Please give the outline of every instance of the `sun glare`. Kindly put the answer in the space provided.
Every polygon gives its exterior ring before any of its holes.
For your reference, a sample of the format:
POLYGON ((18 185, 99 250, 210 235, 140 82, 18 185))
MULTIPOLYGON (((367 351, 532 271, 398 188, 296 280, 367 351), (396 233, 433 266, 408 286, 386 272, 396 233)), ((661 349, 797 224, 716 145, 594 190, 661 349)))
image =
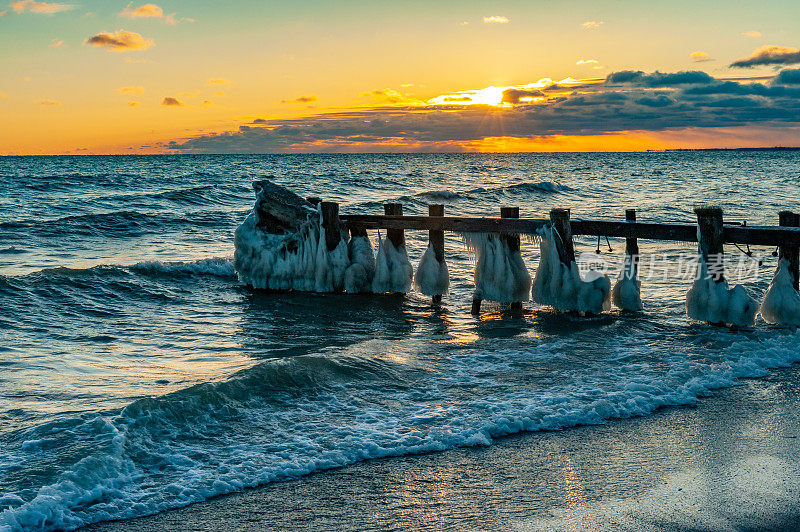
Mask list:
POLYGON ((542 95, 523 95, 512 103, 505 97, 506 91, 510 90, 525 93, 537 92, 542 89, 556 86, 565 87, 583 82, 569 77, 556 82, 550 78, 543 78, 538 81, 530 84, 505 86, 490 86, 482 89, 461 91, 442 95, 431 98, 427 103, 431 105, 474 105, 509 106, 515 103, 527 103, 547 99, 542 95))

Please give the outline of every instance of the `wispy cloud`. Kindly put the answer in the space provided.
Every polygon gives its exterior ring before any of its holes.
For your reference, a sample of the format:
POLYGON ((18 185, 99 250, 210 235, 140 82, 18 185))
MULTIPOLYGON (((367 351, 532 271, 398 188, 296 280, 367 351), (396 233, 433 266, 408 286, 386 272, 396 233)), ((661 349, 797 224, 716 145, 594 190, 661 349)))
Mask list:
POLYGON ((604 21, 597 21, 593 20, 591 21, 587 21, 582 23, 581 26, 585 29, 593 30, 598 29, 604 24, 604 21))
POLYGON ((116 90, 119 94, 128 95, 139 95, 145 93, 144 87, 140 86, 125 86, 127 87, 122 87, 116 90))
POLYGON ((128 107, 134 108, 132 107, 138 107, 140 106, 140 102, 136 101, 130 101, 127 103, 128 107))
POLYGON ((74 9, 72 5, 58 3, 38 2, 34 0, 18 0, 10 3, 9 6, 14 12, 19 14, 26 12, 41 14, 53 14, 74 9))
POLYGON ((594 59, 589 59, 587 60, 581 59, 576 62, 576 65, 596 64, 598 63, 598 61, 594 59))
POLYGON ((98 47, 103 47, 112 52, 123 52, 140 50, 144 50, 154 45, 154 41, 145 38, 141 35, 137 33, 124 30, 119 30, 116 32, 101 32, 87 39, 84 43, 98 47))
POLYGON ((714 60, 710 56, 707 52, 701 51, 695 51, 690 54, 691 61, 700 62, 705 62, 714 60))
POLYGON ((185 105, 174 97, 166 97, 162 100, 161 104, 162 106, 173 107, 180 107, 185 105))
POLYGON ((393 104, 403 102, 408 99, 400 93, 390 88, 385 88, 361 93, 361 96, 368 96, 377 101, 379 101, 393 104))
POLYGON ((742 35, 753 38, 758 38, 762 37, 762 33, 760 31, 754 30, 750 30, 742 33, 742 35))
POLYGON ((56 100, 48 99, 43 99, 39 101, 39 105, 42 106, 51 107, 56 106, 60 106, 62 105, 60 101, 56 100))
POLYGON ((53 39, 49 45, 47 46, 50 48, 59 48, 64 46, 64 41, 62 40, 57 39, 53 39))
POLYGON ((215 86, 220 85, 230 85, 231 81, 225 78, 212 78, 207 80, 207 85, 215 86))
POLYGON ((318 101, 317 95, 305 95, 294 99, 286 100, 281 101, 282 104, 303 104, 312 103, 318 101))
POLYGON ((496 15, 486 16, 481 19, 484 24, 506 24, 510 22, 510 19, 504 16, 496 15))
POLYGON ((155 4, 144 4, 133 9, 133 4, 131 1, 118 16, 132 19, 137 18, 161 18, 165 16, 162 8, 155 4))
POLYGON ((773 45, 767 45, 756 49, 751 55, 735 61, 729 66, 741 68, 749 68, 757 66, 778 65, 787 65, 800 63, 800 49, 792 47, 773 45))

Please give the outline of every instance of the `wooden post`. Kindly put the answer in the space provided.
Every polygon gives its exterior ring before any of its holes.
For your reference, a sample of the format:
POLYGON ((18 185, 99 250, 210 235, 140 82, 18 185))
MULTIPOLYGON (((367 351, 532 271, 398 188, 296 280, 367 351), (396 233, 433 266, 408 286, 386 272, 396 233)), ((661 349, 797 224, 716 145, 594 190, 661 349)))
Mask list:
MULTIPOLYGON (((387 237, 394 247, 398 249, 405 244, 404 231, 403 229, 387 229, 386 232, 387 237)), ((402 204, 396 203, 388 203, 384 205, 385 216, 403 216, 403 209, 402 204)))
POLYGON ((341 240, 341 235, 340 224, 338 215, 339 207, 338 203, 332 202, 326 202, 322 201, 320 205, 322 217, 322 226, 325 232, 326 246, 329 252, 334 250, 338 245, 341 240))
MULTIPOLYGON (((444 262, 444 232, 440 230, 429 230, 429 240, 430 244, 433 248, 436 260, 440 263, 444 262)), ((436 217, 444 217, 444 204, 434 204, 428 206, 429 216, 436 217)), ((442 299, 442 294, 436 294, 432 296, 432 301, 434 305, 440 304, 442 299)))
MULTIPOLYGON (((639 250, 637 238, 633 237, 634 238, 626 238, 626 255, 630 257, 632 268, 632 272, 635 279, 638 275, 639 250)), ((626 222, 636 222, 636 209, 627 209, 625 212, 626 222)))
POLYGON ((702 259, 705 261, 709 274, 716 283, 725 282, 724 269, 723 230, 723 212, 721 208, 717 207, 701 207, 693 209, 698 218, 699 238, 699 246, 702 259))
MULTIPOLYGON (((500 234, 501 239, 509 249, 511 253, 520 251, 520 245, 521 243, 519 234, 500 234)), ((501 218, 519 218, 519 207, 501 207, 501 218)), ((522 307, 522 302, 512 302, 510 308, 513 310, 520 310, 522 307)))
POLYGON ((570 218, 570 210, 557 208, 550 211, 550 219, 561 241, 561 245, 558 246, 559 257, 562 263, 569 267, 572 262, 575 262, 575 255, 569 218, 570 218))
MULTIPOLYGON (((779 246, 779 259, 786 259, 789 263, 789 271, 793 278, 793 285, 795 290, 798 290, 800 277, 800 247, 792 246, 779 246)), ((781 211, 779 214, 779 226, 800 227, 800 214, 789 211, 781 211)))

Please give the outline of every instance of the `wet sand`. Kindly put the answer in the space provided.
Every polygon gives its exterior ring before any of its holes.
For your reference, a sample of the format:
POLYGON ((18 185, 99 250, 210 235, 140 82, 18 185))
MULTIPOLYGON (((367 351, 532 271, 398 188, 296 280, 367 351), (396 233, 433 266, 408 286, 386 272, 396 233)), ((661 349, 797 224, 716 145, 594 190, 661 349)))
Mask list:
POLYGON ((152 516, 91 526, 84 530, 105 531, 304 529, 405 530, 409 529, 524 530, 800 530, 800 416, 800 367, 772 371, 770 378, 742 381, 741 385, 715 392, 693 407, 667 408, 648 416, 558 431, 522 434, 500 439, 488 447, 460 449, 424 455, 368 461, 205 501, 152 516))

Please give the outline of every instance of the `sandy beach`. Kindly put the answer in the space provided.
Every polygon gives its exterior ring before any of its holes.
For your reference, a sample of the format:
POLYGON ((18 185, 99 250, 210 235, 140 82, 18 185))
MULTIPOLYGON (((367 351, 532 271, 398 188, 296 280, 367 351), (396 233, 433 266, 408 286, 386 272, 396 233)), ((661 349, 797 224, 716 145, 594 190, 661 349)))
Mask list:
POLYGON ((403 529, 548 530, 620 529, 625 530, 728 530, 795 529, 800 523, 800 456, 796 440, 800 429, 800 371, 795 367, 775 371, 769 378, 743 381, 740 386, 716 391, 693 407, 667 408, 649 416, 551 432, 528 433, 496 440, 492 446, 365 462, 198 503, 183 508, 134 520, 106 523, 88 527, 87 531, 221 530, 302 528, 315 529, 399 530, 403 529))

